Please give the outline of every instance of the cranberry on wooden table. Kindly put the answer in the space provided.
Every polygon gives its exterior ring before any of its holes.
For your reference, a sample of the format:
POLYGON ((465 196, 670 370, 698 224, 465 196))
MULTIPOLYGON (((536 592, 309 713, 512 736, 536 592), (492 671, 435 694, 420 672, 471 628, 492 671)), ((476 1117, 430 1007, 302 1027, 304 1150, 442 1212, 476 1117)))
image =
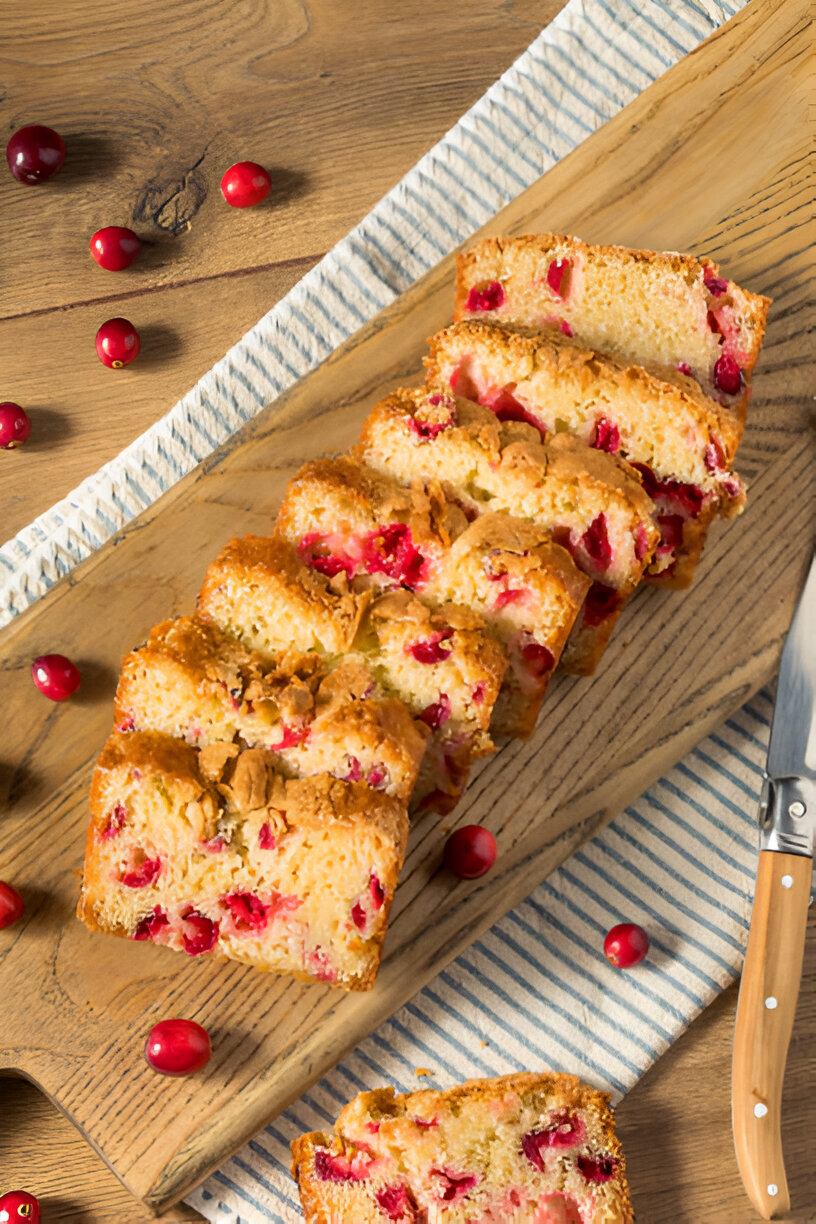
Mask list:
POLYGON ((19 893, 10 884, 0 880, 0 929, 6 928, 17 922, 24 912, 24 902, 19 893))
POLYGON ((11 1191, 0 1196, 0 1224, 40 1224, 40 1209, 38 1200, 32 1195, 24 1191, 11 1191))
POLYGON ((37 688, 47 697, 55 701, 64 701, 71 697, 79 688, 81 678, 79 670, 73 662, 61 654, 51 653, 36 658, 31 665, 32 678, 37 688))
POLYGON ((624 923, 614 926, 607 934, 604 941, 604 953, 608 961, 617 968, 633 967, 641 962, 649 952, 649 941, 647 933, 640 925, 633 923, 624 923))
POLYGON ((211 1054, 211 1047, 208 1033, 203 1027, 194 1021, 176 1018, 162 1021, 153 1026, 148 1036, 145 1051, 146 1062, 158 1073, 173 1076, 185 1076, 201 1070, 209 1061, 211 1054))
POLYGON ((444 851, 444 865, 455 875, 468 880, 478 878, 487 872, 495 863, 497 852, 495 838, 488 829, 477 825, 469 825, 456 830, 447 840, 444 851))
POLYGON ((30 434, 31 425, 29 417, 21 406, 13 402, 7 401, 0 404, 0 448, 10 450, 22 445, 30 434))
POLYGON ((137 260, 141 252, 141 241, 136 233, 128 228, 120 226, 108 226, 97 231, 90 240, 89 247, 94 260, 103 268, 110 271, 122 271, 137 260))
POLYGON ((34 124, 25 126, 13 134, 6 147, 6 156, 10 171, 19 182, 29 185, 36 185, 48 179, 60 169, 65 159, 65 146, 60 134, 45 125, 34 124))
POLYGON ((221 191, 227 203, 234 207, 240 208, 251 207, 263 201, 268 195, 271 189, 271 178, 265 168, 257 163, 247 161, 234 164, 226 171, 221 180, 221 191))
POLYGON ((109 368, 121 368, 131 362, 138 356, 140 349, 140 339, 138 331, 127 319, 117 317, 107 321, 100 326, 96 336, 96 351, 101 362, 109 368))

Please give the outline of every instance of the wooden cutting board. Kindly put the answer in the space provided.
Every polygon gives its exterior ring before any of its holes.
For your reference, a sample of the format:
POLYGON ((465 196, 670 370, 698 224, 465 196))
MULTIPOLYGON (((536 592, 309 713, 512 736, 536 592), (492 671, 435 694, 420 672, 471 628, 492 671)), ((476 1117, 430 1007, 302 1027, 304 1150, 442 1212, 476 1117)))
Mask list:
POLYGON ((232 534, 268 531, 285 482, 302 461, 351 444, 368 407, 388 389, 419 377, 424 338, 450 318, 453 270, 449 258, 2 633, 4 735, 0 752, 2 875, 20 887, 28 904, 26 921, 0 934, 0 1066, 32 1078, 76 1124, 129 1188, 157 1212, 175 1201, 353 1046, 772 675, 811 550, 816 467, 807 430, 814 371, 809 346, 813 187, 806 110, 811 34, 805 0, 752 5, 501 213, 484 232, 572 231, 587 239, 708 252, 736 279, 775 298, 739 467, 751 486, 750 507, 741 520, 714 529, 694 590, 684 594, 644 590, 626 611, 597 677, 590 681, 557 677, 534 738, 505 746, 474 779, 456 817, 493 828, 501 850, 496 868, 481 882, 456 884, 440 868, 445 827, 425 818, 413 832, 375 991, 353 996, 258 974, 239 965, 201 964, 156 947, 90 934, 74 919, 91 765, 111 725, 111 702, 121 656, 161 618, 190 610, 207 563, 232 534), (205 1074, 189 1080, 164 1080, 147 1070, 141 1054, 149 1025, 170 1014, 194 1017, 210 1030, 215 1054, 205 1074), (71 654, 84 672, 81 693, 63 706, 48 704, 30 685, 29 660, 55 648, 71 654))

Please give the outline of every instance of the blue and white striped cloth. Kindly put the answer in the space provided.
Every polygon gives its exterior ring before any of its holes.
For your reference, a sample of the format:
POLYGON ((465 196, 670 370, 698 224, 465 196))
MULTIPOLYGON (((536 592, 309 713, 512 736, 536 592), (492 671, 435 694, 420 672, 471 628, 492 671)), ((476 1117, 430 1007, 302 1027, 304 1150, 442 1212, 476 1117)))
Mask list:
MULTIPOLYGON (((215 1224, 291 1223, 301 1218, 288 1168, 288 1142, 296 1133, 329 1127, 343 1104, 360 1090, 391 1082, 402 1090, 545 1065, 575 1072, 620 1097, 737 973, 743 956, 756 856, 755 815, 769 726, 770 698, 763 693, 572 858, 312 1089, 195 1191, 187 1200, 215 1224), (652 949, 645 964, 624 974, 610 968, 601 954, 604 932, 619 920, 639 921, 650 933, 652 949), (419 1066, 433 1074, 418 1080, 419 1066)), ((405 178, 154 427, 0 549, 0 625, 5 624, 160 495, 475 230, 742 7, 740 0, 572 0, 507 72, 405 178)))
POLYGON ((255 1224, 259 1221, 294 1222, 300 1219, 296 1187, 289 1173, 289 1141, 305 1131, 329 1129, 344 1103, 362 1090, 389 1083, 404 1091, 449 1086, 466 1078, 548 1067, 574 1073, 620 1098, 738 972, 747 935, 757 851, 757 806, 772 709, 769 693, 761 693, 551 876, 293 1105, 187 1198, 214 1224, 255 1224), (637 921, 648 931, 651 947, 646 962, 628 971, 615 970, 605 961, 602 948, 605 932, 618 921, 637 921), (433 1073, 418 1078, 417 1068, 433 1073))

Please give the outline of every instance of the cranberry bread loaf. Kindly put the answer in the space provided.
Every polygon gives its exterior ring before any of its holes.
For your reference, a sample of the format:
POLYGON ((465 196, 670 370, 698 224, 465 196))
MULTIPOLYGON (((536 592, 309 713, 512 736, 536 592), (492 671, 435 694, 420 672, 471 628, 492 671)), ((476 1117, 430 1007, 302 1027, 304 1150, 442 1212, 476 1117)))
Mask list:
POLYGON ((564 430, 588 445, 617 455, 637 466, 654 501, 661 539, 646 575, 663 585, 690 586, 709 522, 716 513, 731 517, 742 510, 745 498, 742 483, 731 469, 742 430, 736 413, 705 396, 693 380, 673 370, 665 378, 587 349, 555 330, 544 331, 476 319, 460 322, 432 337, 426 365, 430 383, 448 385, 458 394, 487 406, 502 419, 523 420, 536 426, 543 436, 564 430))
POLYGON ((413 719, 401 701, 384 696, 370 669, 360 662, 349 662, 328 672, 324 658, 316 652, 287 652, 276 659, 246 650, 238 640, 197 617, 183 617, 155 626, 146 644, 124 658, 115 704, 115 721, 120 730, 150 730, 181 738, 196 747, 239 739, 248 747, 262 747, 274 754, 276 768, 289 777, 325 773, 351 781, 364 781, 407 802, 414 787, 428 734, 427 726, 413 719))
POLYGON ((391 1088, 362 1093, 341 1112, 332 1134, 311 1133, 292 1141, 292 1172, 297 1180, 306 1224, 380 1224, 388 1220, 416 1224, 633 1224, 623 1152, 617 1139, 608 1097, 568 1075, 548 1073, 516 1073, 490 1080, 474 1080, 446 1091, 423 1091, 397 1096, 391 1088))
POLYGON ((746 291, 721 276, 717 263, 688 255, 586 244, 571 236, 547 234, 485 239, 457 259, 456 320, 489 311, 496 319, 538 327, 554 325, 593 349, 638 366, 670 366, 693 377, 706 394, 735 409, 744 422, 750 394, 751 377, 761 346, 770 299, 746 291))
POLYGON ((486 508, 531 520, 569 549, 578 566, 593 582, 562 659, 562 667, 577 674, 591 674, 601 656, 623 604, 637 586, 657 544, 658 532, 653 520, 653 503, 644 491, 638 474, 616 456, 587 447, 567 434, 559 433, 542 441, 537 431, 524 423, 500 421, 489 409, 435 387, 397 391, 376 405, 365 422, 356 451, 367 464, 409 482, 423 476, 439 479, 448 494, 456 498, 471 518, 486 508))
POLYGON ((532 733, 552 673, 562 652, 592 582, 578 569, 567 550, 554 543, 547 533, 532 522, 498 512, 480 515, 453 543, 438 576, 425 593, 425 599, 437 596, 475 609, 505 648, 509 664, 491 720, 491 731, 496 735, 527 738, 532 733))
POLYGON ((199 613, 242 642, 245 648, 267 654, 284 649, 321 649, 329 668, 351 662, 364 665, 376 675, 386 695, 403 701, 411 715, 429 726, 431 732, 412 803, 444 812, 454 806, 466 781, 469 761, 492 752, 489 724, 507 664, 503 648, 489 634, 482 619, 472 611, 447 605, 431 610, 405 589, 371 599, 372 592, 351 593, 345 571, 330 578, 300 563, 292 546, 282 539, 263 540, 252 536, 231 541, 207 571, 199 599, 199 613), (284 568, 278 564, 282 555, 294 563, 284 568), (340 613, 342 629, 332 619, 340 613))
POLYGON ((404 804, 359 782, 345 782, 325 775, 287 780, 275 770, 268 752, 221 743, 197 750, 179 740, 151 732, 113 733, 103 750, 93 776, 83 884, 77 913, 91 929, 161 944, 194 956, 210 954, 250 963, 256 967, 357 990, 370 988, 376 975, 391 902, 405 851, 408 822, 404 804))

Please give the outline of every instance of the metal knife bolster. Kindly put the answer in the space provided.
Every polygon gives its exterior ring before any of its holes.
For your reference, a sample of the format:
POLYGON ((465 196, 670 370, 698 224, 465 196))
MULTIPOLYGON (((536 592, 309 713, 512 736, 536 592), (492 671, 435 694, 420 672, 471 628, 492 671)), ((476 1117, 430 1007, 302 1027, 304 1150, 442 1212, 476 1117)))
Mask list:
POLYGON ((760 849, 780 852, 813 858, 816 845, 816 779, 796 777, 772 778, 765 772, 760 801, 760 849))

